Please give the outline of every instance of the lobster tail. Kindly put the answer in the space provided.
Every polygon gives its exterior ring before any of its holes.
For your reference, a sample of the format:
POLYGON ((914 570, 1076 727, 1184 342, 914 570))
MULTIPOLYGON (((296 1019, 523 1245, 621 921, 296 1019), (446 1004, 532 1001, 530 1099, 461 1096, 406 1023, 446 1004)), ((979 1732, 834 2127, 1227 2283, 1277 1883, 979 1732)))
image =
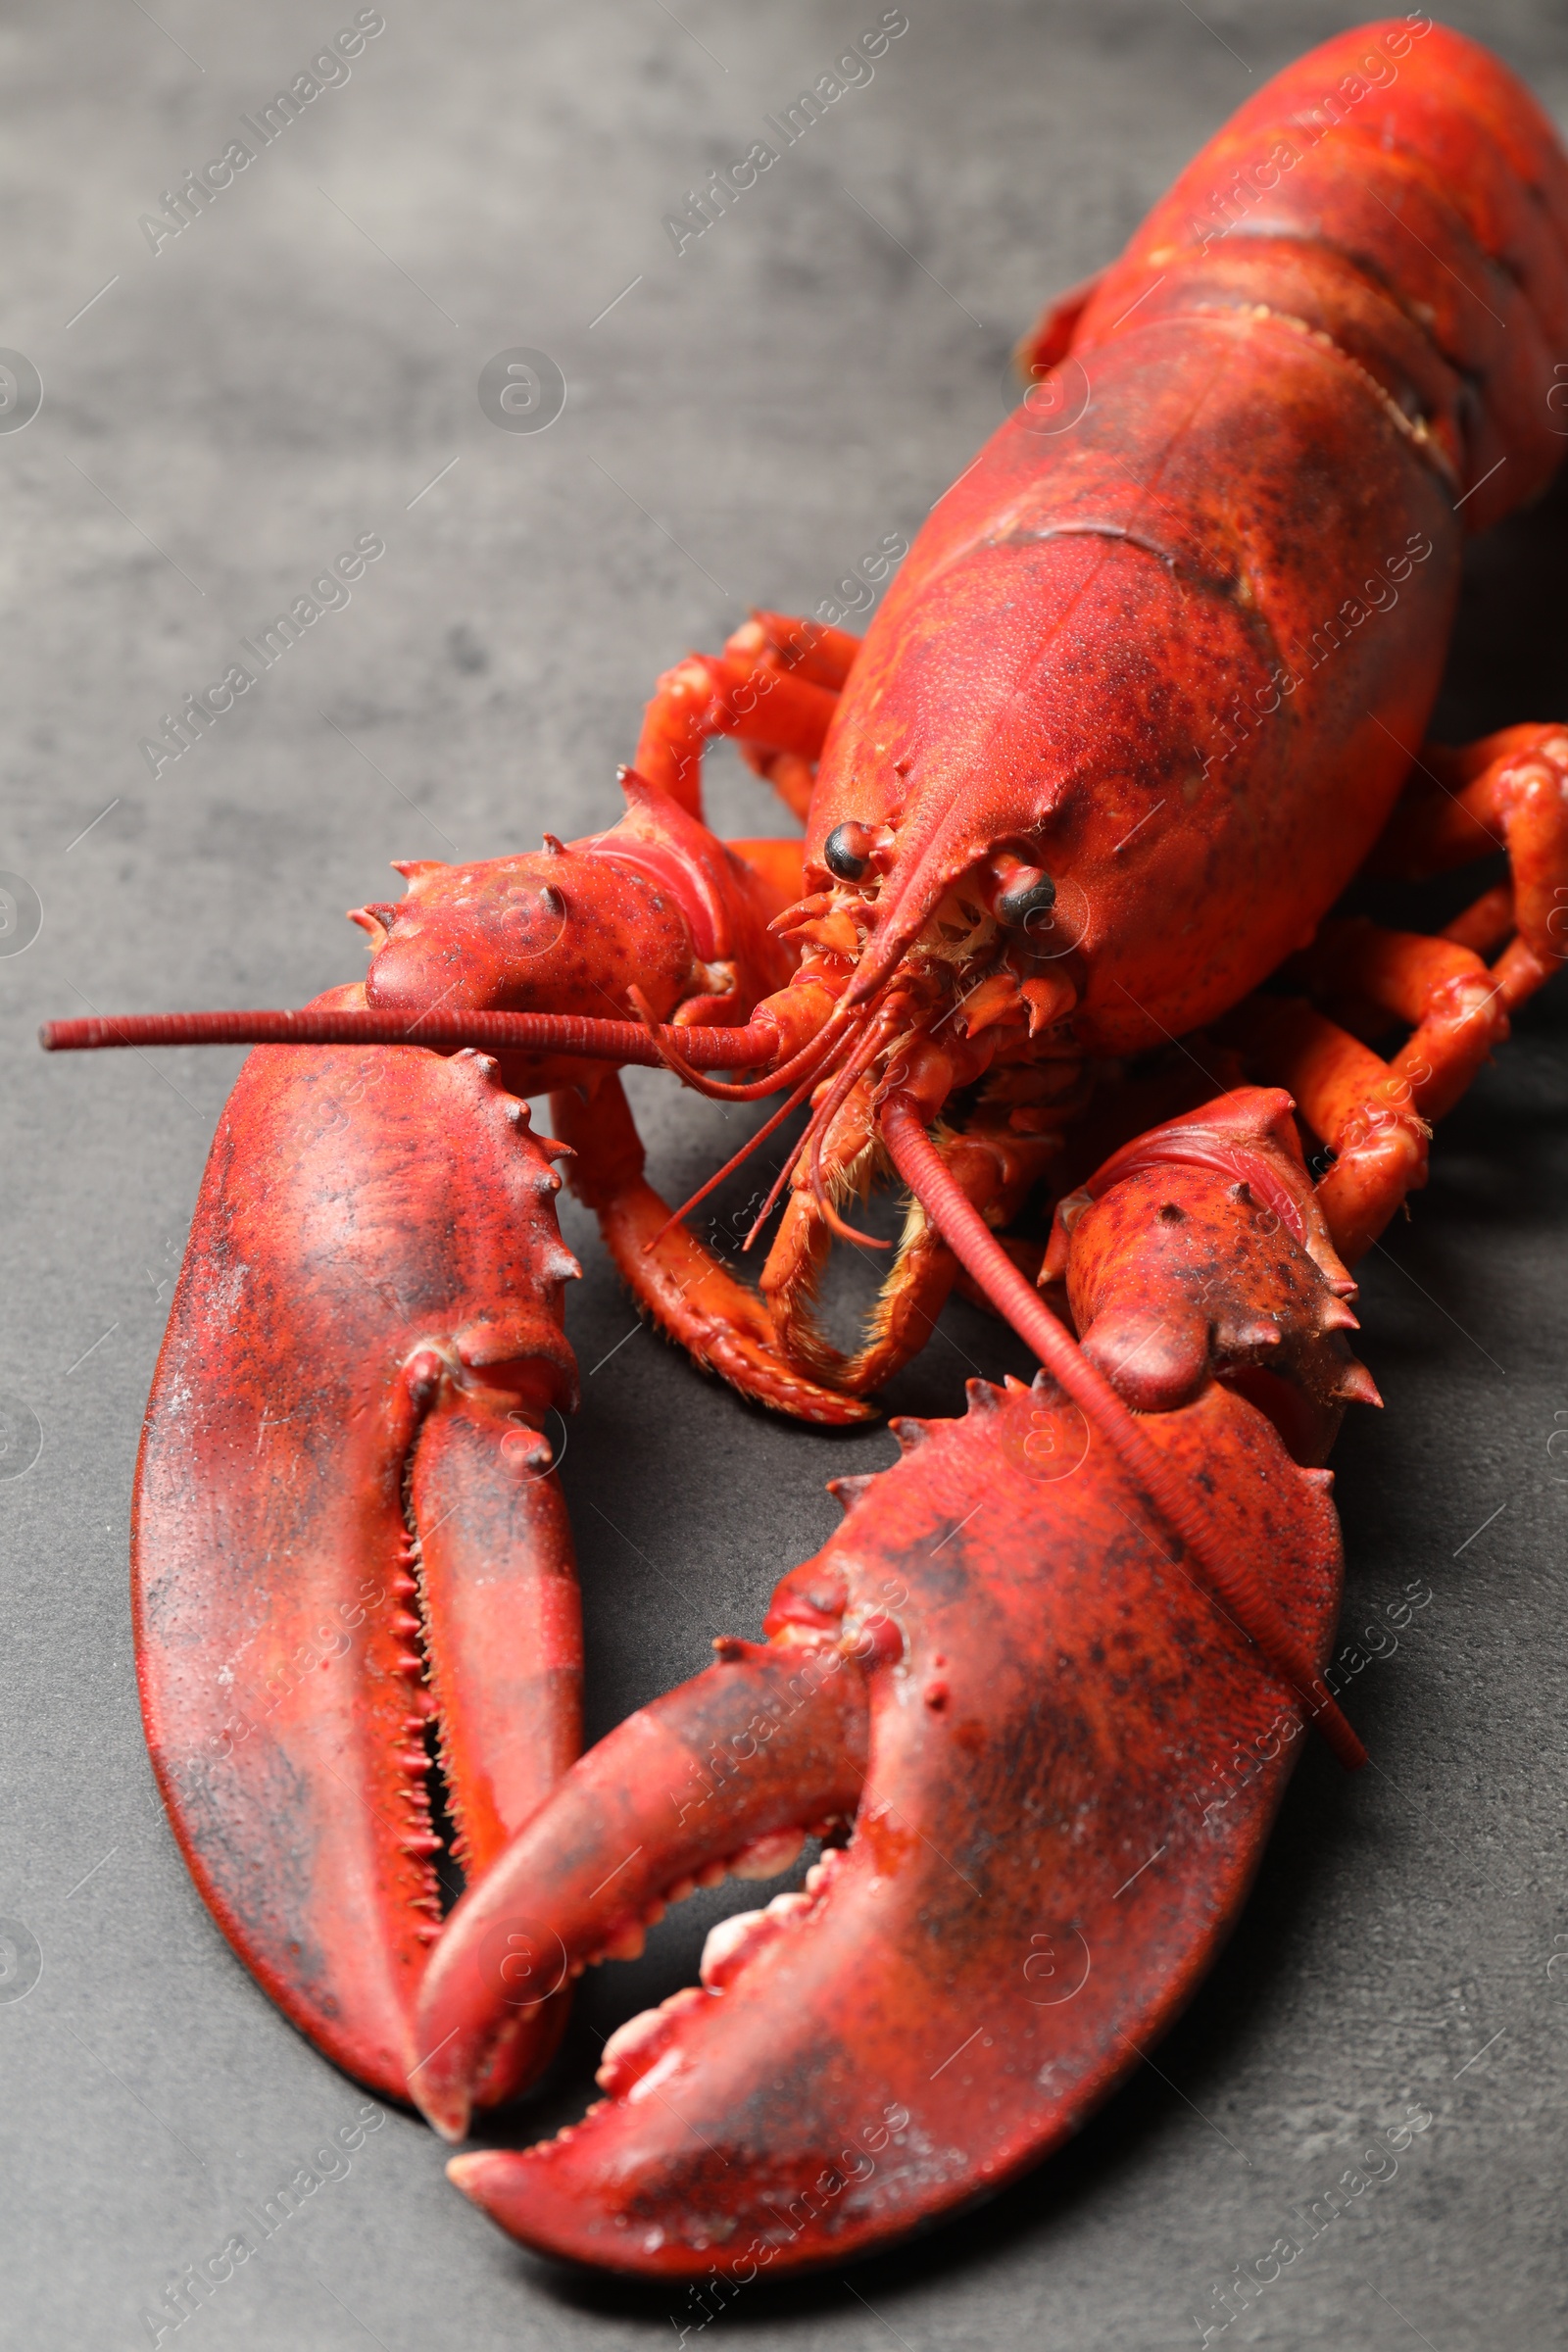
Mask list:
POLYGON ((1245 105, 1160 200, 1083 310, 1070 348, 1080 365, 1118 337, 1149 335, 1162 318, 1259 304, 1371 376, 1402 430, 1448 472, 1473 532, 1542 491, 1561 459, 1562 443, 1548 399, 1556 357, 1568 349, 1568 165, 1554 127, 1529 89, 1490 51, 1420 16, 1371 24, 1329 42, 1278 75, 1245 105))

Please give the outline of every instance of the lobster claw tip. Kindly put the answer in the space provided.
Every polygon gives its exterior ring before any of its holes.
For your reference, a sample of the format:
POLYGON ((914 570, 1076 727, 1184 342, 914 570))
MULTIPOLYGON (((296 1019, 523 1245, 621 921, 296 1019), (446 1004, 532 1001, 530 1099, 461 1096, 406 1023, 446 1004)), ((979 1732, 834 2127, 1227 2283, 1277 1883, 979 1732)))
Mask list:
MULTIPOLYGON (((457 2144, 467 2134, 471 2114, 470 2103, 466 2090, 459 2086, 447 2086, 426 2100, 419 2102, 421 2113, 439 2136, 450 2144, 457 2144)), ((454 2159, 448 2168, 449 2175, 463 2186, 458 2168, 466 2162, 471 2166, 476 2160, 471 2156, 466 2159, 454 2159)))

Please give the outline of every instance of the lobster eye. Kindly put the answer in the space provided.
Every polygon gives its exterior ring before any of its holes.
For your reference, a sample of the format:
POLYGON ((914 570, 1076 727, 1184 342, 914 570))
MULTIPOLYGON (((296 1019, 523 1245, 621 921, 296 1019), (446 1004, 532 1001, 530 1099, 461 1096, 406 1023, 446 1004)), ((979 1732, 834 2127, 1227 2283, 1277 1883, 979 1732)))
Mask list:
POLYGON ((1039 868, 1022 866, 1015 869, 994 902, 995 918, 1005 927, 1023 929, 1038 928, 1041 918, 1049 914, 1055 902, 1056 886, 1050 874, 1039 868))
POLYGON ((823 862, 838 879, 848 882, 858 882, 863 876, 874 843, 870 828, 854 820, 847 820, 833 829, 823 845, 823 862))

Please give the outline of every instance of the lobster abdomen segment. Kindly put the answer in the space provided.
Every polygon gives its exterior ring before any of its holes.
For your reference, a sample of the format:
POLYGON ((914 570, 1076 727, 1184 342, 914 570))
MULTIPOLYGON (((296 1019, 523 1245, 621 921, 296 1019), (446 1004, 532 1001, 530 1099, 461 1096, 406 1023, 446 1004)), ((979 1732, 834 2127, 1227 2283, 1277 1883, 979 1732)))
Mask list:
MULTIPOLYGON (((1412 421, 1436 437, 1455 469, 1455 496, 1469 492, 1465 526, 1476 531, 1544 488, 1563 453, 1546 401, 1554 356, 1568 348, 1568 168, 1556 131, 1531 91, 1489 51, 1444 26, 1391 19, 1340 36, 1287 69, 1236 114, 1157 204, 1084 311, 1071 348, 1081 355, 1157 315, 1201 299, 1202 270, 1217 259, 1243 267, 1250 250, 1277 240, 1298 246, 1298 316, 1340 341, 1346 268, 1390 311, 1372 368, 1412 421), (1402 321, 1415 325, 1445 368, 1446 385, 1401 353, 1402 321), (1481 478, 1506 458, 1510 476, 1482 497, 1481 478)), ((1279 265, 1259 252, 1260 270, 1279 265)))

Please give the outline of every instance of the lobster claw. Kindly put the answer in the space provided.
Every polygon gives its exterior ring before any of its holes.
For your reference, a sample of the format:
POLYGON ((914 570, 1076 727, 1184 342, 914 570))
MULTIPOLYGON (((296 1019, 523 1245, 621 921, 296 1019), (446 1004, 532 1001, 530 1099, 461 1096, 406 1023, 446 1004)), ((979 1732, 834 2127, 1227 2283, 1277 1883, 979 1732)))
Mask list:
MULTIPOLYGON (((481 1871, 537 1804, 580 1746, 580 1619, 568 1531, 543 1428, 548 1413, 574 1403, 575 1369, 561 1327, 561 1284, 578 1269, 559 1239, 550 1154, 484 1056, 400 1049, 261 1049, 247 1059, 215 1140, 152 1392, 137 1475, 133 1568, 139 1680, 149 1745, 173 1827, 203 1895, 238 1954, 298 2027, 344 2069, 391 2098, 408 2099, 414 1999, 443 1910, 435 1862, 481 1871)), ((561 2000, 540 2009, 522 2056, 533 2063, 564 2020, 561 2000)), ((363 1003, 363 991, 343 989, 323 1003, 363 1003)))
MULTIPOLYGON (((726 1860, 746 1874, 780 1837, 855 1805, 851 1841, 825 1852, 804 1886, 710 1936, 702 1982, 613 2035, 599 2078, 610 2096, 553 2142, 458 2156, 452 2178, 510 2233, 549 2254, 640 2275, 747 2279, 860 2254, 999 2187, 1072 2132, 1184 2006, 1238 1914, 1286 1782, 1303 1716, 1296 1695, 1173 1554, 1173 1541, 1120 1462, 1043 1374, 1032 1389, 973 1384, 962 1422, 901 1425, 902 1459, 872 1479, 839 1482, 848 1516, 826 1547, 777 1589, 764 1645, 731 1643, 717 1665, 621 1726, 567 1774, 502 1861, 452 1914, 420 1994, 418 2103, 449 2137, 465 2129, 471 2091, 515 2031, 500 1954, 525 1949, 569 1972, 726 1860), (1254 1768, 1227 1796, 1220 1777, 1241 1743, 1254 1768)), ((1213 1381, 1198 1398, 1143 1424, 1187 1479, 1203 1481, 1225 1541, 1246 1551, 1313 1656, 1324 1655, 1338 1601, 1342 1559, 1326 1472, 1298 1467, 1263 1412, 1213 1381)))

